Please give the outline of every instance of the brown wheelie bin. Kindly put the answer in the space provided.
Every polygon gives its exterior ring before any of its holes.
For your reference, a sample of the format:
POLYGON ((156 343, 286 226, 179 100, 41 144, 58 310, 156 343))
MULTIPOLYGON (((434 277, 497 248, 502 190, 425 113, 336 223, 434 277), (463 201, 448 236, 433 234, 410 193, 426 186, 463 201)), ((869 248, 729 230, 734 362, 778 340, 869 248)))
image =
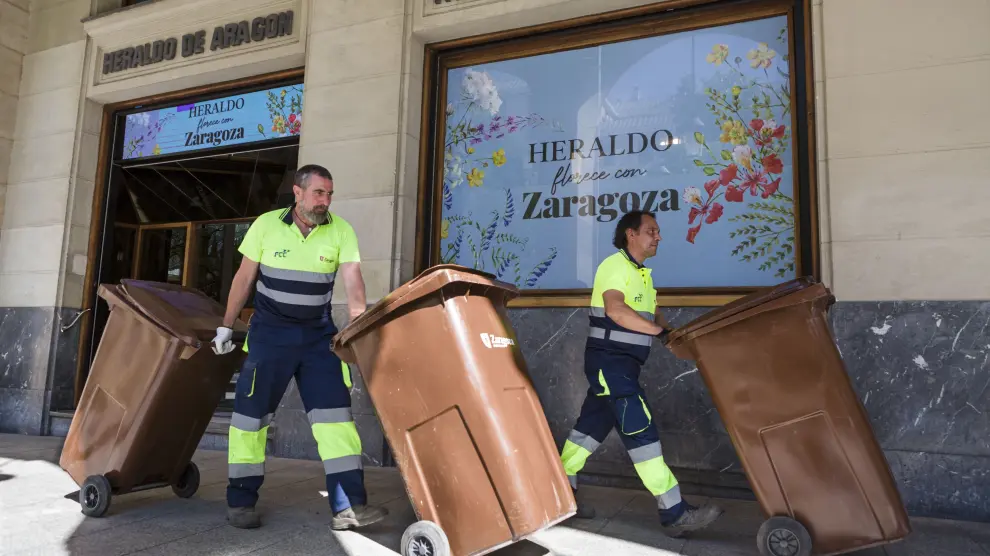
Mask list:
MULTIPOLYGON (((215 356, 210 343, 223 319, 224 308, 197 290, 156 282, 125 280, 119 285, 101 284, 98 294, 110 305, 110 314, 79 403, 66 438, 59 465, 80 485, 79 499, 84 515, 102 517, 108 509, 113 495, 170 485, 177 496, 190 498, 199 487, 199 472, 191 459, 232 376, 246 356, 240 348, 225 356, 215 356)), ((236 341, 243 342, 247 329, 242 322, 235 323, 236 341)))
POLYGON ((518 295, 518 290, 488 274, 455 265, 442 265, 433 267, 388 295, 341 331, 334 341, 334 350, 343 361, 358 366, 396 460, 418 519, 402 536, 402 556, 423 554, 464 556, 486 554, 560 522, 576 513, 576 504, 540 403, 533 387, 505 311, 505 302, 518 295))
POLYGON ((834 298, 823 284, 804 277, 745 297, 711 312, 671 333, 668 345, 679 358, 695 360, 733 443, 754 492, 768 519, 759 530, 757 544, 763 556, 806 556, 810 554, 840 554, 901 540, 911 532, 908 517, 885 457, 875 437, 867 415, 854 390, 826 319, 834 298))

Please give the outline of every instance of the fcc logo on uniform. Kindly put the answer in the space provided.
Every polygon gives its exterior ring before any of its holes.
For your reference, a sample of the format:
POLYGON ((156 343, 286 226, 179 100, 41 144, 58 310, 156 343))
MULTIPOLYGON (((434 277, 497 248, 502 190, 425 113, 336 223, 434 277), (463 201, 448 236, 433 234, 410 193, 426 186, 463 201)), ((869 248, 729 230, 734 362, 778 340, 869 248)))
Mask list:
POLYGON ((483 343, 486 348, 505 348, 516 344, 509 338, 497 336, 486 333, 481 333, 480 335, 483 343))

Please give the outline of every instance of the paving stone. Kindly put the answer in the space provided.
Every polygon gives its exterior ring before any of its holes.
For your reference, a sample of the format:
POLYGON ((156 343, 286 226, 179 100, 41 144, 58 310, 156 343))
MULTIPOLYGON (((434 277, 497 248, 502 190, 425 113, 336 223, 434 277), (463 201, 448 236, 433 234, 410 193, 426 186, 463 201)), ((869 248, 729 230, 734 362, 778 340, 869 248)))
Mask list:
POLYGON ((138 553, 143 556, 171 556, 179 554, 210 556, 232 556, 243 555, 275 545, 285 538, 307 530, 307 519, 302 519, 298 512, 282 511, 266 515, 263 527, 252 530, 241 530, 226 524, 180 540, 155 547, 138 553))
MULTIPOLYGON (((269 459, 259 508, 265 526, 255 531, 241 531, 226 525, 226 452, 201 450, 193 457, 202 475, 200 491, 192 499, 179 499, 167 488, 116 496, 106 518, 85 518, 75 498, 65 498, 78 487, 52 460, 60 450, 61 439, 0 435, 0 554, 89 555, 144 554, 148 555, 203 554, 214 556, 273 555, 372 556, 397 554, 404 530, 417 520, 399 473, 394 469, 366 468, 365 477, 371 503, 384 505, 389 511, 388 519, 358 532, 330 532, 330 517, 321 462, 269 459)), ((491 554, 495 556, 731 556, 756 555, 755 534, 764 519, 757 503, 737 500, 716 500, 726 512, 712 528, 685 539, 670 539, 660 531, 655 501, 647 492, 581 485, 582 492, 599 514, 594 520, 573 519, 491 554)), ((906 541, 856 554, 862 556, 990 556, 990 524, 913 519, 914 532, 906 541)), ((692 504, 704 503, 707 498, 687 496, 692 504)))

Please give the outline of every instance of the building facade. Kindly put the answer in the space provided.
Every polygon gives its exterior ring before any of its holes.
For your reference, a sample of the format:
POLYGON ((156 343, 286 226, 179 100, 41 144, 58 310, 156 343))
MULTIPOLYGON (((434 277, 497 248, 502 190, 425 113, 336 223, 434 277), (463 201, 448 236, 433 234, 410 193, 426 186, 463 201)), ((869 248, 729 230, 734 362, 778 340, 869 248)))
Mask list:
MULTIPOLYGON (((563 442, 588 387, 580 370, 593 268, 610 252, 610 235, 619 214, 639 207, 657 211, 664 241, 650 267, 671 321, 680 325, 748 291, 806 274, 824 280, 838 299, 830 314, 840 351, 912 514, 990 520, 990 282, 984 278, 990 266, 990 192, 982 185, 990 159, 990 125, 979 106, 990 83, 990 1, 959 0, 950 6, 916 0, 610 0, 156 0, 135 3, 106 0, 0 0, 0 207, 0 432, 65 434, 107 312, 96 285, 132 277, 184 283, 222 300, 237 260, 233 247, 255 215, 286 202, 293 168, 310 162, 326 165, 336 178, 332 211, 351 222, 359 237, 369 301, 373 303, 426 267, 446 261, 482 268, 522 288, 510 317, 555 436, 563 442)), ((731 443, 693 363, 656 348, 642 378, 661 433, 666 458, 694 488, 746 491, 746 483, 731 443)), ((270 451, 288 457, 318 457, 294 385, 275 418, 270 451)), ((614 434, 589 461, 586 480, 637 484, 627 457, 614 434)), ((389 465, 388 450, 362 383, 355 381, 354 406, 369 465, 389 465)), ((203 443, 224 446, 223 403, 203 443)))

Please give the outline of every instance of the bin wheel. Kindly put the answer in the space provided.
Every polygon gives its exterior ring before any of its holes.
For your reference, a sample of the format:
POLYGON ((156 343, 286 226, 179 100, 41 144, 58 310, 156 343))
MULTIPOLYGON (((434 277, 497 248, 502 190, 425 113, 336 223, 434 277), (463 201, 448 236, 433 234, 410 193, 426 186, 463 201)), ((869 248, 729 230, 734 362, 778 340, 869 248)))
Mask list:
POLYGON ((413 524, 406 529, 401 540, 401 556, 450 556, 450 546, 446 535, 438 525, 430 521, 420 521, 413 524))
POLYGON ((812 539, 806 528, 799 522, 788 517, 776 516, 769 519, 762 524, 757 535, 758 550, 762 556, 810 556, 812 552, 812 539))
POLYGON ((107 478, 101 475, 95 475, 87 478, 84 482, 79 492, 79 500, 83 514, 90 517, 103 517, 109 509, 112 497, 111 486, 107 478))
POLYGON ((190 498, 196 493, 200 485, 200 473, 197 466, 194 462, 189 462, 179 479, 178 482, 172 485, 173 492, 180 498, 190 498))

